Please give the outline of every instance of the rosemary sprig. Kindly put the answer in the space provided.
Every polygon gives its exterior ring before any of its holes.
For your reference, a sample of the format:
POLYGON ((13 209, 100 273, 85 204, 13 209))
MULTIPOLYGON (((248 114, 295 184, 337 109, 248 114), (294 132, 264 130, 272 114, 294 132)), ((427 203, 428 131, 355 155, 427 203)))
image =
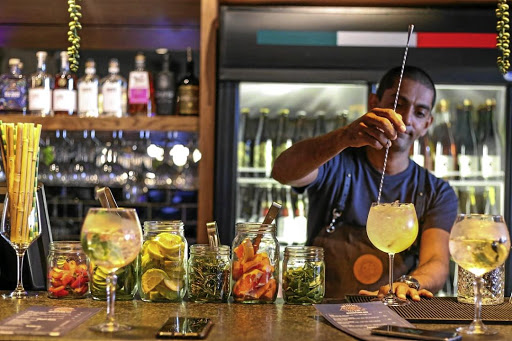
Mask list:
POLYGON ((230 263, 214 256, 195 256, 194 264, 190 264, 189 273, 189 299, 196 302, 226 302, 229 296, 230 263))

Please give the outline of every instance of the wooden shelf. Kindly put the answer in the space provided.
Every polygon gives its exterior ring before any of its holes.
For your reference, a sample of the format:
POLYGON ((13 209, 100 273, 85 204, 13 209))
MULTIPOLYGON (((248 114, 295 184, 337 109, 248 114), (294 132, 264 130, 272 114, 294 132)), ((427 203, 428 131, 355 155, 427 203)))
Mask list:
POLYGON ((139 131, 143 130, 156 131, 181 131, 194 132, 198 131, 199 117, 171 116, 139 117, 124 117, 120 118, 114 117, 103 117, 99 118, 68 116, 42 117, 23 115, 16 115, 0 115, 0 120, 4 122, 13 123, 19 122, 24 123, 30 122, 43 125, 43 130, 58 130, 79 131, 85 130, 108 131, 122 130, 125 131, 139 131))

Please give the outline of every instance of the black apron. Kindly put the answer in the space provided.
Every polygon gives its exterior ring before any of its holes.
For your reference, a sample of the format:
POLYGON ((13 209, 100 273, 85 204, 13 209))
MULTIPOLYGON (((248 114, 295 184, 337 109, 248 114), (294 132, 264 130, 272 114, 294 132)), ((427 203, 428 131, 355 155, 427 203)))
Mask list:
MULTIPOLYGON (((357 294, 360 289, 377 290, 382 286, 389 284, 389 259, 388 254, 379 250, 372 245, 366 233, 366 227, 348 224, 343 221, 343 212, 349 192, 352 170, 348 169, 340 200, 332 212, 333 217, 331 223, 320 231, 309 244, 323 247, 326 267, 326 298, 343 298, 348 294, 357 294)), ((397 278, 402 275, 407 274, 416 267, 419 253, 419 237, 421 233, 421 228, 418 237, 410 248, 394 255, 394 277, 397 278)), ((425 197, 424 188, 428 170, 423 170, 419 180, 418 193, 415 199, 415 207, 418 217, 423 217, 425 206, 425 197)), ((423 219, 419 218, 419 227, 423 219)))

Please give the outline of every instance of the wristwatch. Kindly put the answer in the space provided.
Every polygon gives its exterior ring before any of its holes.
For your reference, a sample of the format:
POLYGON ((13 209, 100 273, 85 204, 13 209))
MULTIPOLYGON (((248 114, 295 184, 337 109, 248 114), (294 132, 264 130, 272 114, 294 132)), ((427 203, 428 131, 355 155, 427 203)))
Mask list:
POLYGON ((406 284, 411 288, 416 289, 414 290, 419 290, 420 286, 420 284, 418 280, 413 277, 409 275, 402 275, 402 276, 398 278, 397 282, 401 282, 406 284))

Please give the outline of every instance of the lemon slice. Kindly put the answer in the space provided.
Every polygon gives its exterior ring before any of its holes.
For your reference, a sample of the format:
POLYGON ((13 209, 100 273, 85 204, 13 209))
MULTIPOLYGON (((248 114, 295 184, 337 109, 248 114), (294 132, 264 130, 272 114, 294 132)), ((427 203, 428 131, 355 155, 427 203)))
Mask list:
POLYGON ((142 289, 144 293, 148 293, 152 290, 164 280, 169 280, 168 276, 163 270, 159 269, 149 269, 142 275, 141 279, 142 289))
POLYGON ((146 268, 151 261, 151 258, 149 254, 144 254, 141 258, 141 264, 142 268, 146 268))
POLYGON ((164 256, 161 252, 160 248, 158 244, 153 242, 151 242, 147 244, 147 250, 151 258, 159 260, 161 260, 165 257, 164 256))
POLYGON ((170 280, 164 279, 164 283, 167 288, 175 292, 179 290, 181 286, 181 281, 177 280, 173 280, 169 279, 170 280))
POLYGON ((155 239, 155 240, 162 249, 163 251, 175 253, 179 249, 182 242, 181 237, 177 235, 166 232, 165 232, 158 234, 158 235, 155 239))

